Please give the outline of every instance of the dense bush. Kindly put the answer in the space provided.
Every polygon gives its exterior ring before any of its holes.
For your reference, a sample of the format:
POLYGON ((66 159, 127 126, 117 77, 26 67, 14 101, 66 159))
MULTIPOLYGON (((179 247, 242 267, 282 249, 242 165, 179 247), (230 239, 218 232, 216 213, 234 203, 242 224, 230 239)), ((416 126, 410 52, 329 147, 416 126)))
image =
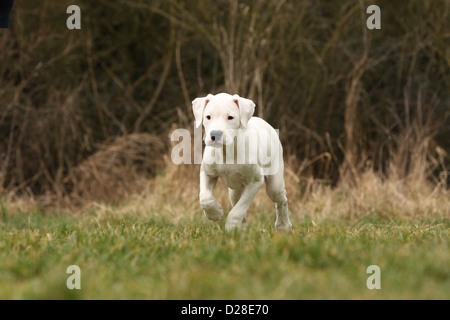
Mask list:
POLYGON ((447 183, 450 145, 450 40, 449 19, 450 1, 351 1, 198 0, 194 2, 185 0, 74 1, 68 2, 40 0, 17 2, 12 13, 11 28, 0 32, 0 191, 26 192, 35 194, 68 192, 65 182, 73 170, 102 146, 113 143, 118 136, 148 132, 166 139, 174 126, 192 128, 191 101, 198 96, 225 91, 253 99, 257 104, 257 114, 280 130, 288 163, 295 174, 315 177, 334 183, 369 166, 384 175, 395 175, 401 178, 416 174, 438 183, 447 183), (78 4, 82 11, 82 30, 66 29, 66 9, 69 4, 78 4), (382 30, 366 29, 366 8, 371 4, 379 4, 382 12, 382 30))

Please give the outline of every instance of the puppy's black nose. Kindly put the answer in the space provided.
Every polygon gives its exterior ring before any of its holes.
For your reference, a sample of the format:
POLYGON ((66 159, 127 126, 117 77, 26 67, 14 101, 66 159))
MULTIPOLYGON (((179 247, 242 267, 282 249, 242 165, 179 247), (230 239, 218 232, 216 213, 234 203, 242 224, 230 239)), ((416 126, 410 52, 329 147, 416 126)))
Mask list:
POLYGON ((220 140, 223 134, 222 131, 218 130, 212 130, 210 134, 212 142, 213 141, 220 140))

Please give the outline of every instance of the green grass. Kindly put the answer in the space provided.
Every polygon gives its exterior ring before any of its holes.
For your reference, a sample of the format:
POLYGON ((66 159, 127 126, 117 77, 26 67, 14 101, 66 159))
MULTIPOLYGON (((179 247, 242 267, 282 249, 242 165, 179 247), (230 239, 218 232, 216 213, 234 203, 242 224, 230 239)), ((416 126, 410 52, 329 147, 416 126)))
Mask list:
POLYGON ((294 224, 294 233, 290 235, 275 233, 269 213, 251 216, 245 230, 229 234, 223 231, 223 226, 207 222, 197 213, 191 218, 183 218, 176 223, 157 216, 139 216, 133 214, 116 217, 113 211, 105 215, 99 215, 94 212, 81 216, 42 213, 38 210, 28 213, 9 213, 2 207, 0 217, 0 299, 450 299, 450 260, 448 219, 440 217, 417 220, 386 220, 380 217, 362 219, 340 223, 325 219, 318 223, 306 218, 294 224), (374 264, 381 267, 381 290, 370 290, 366 288, 367 267, 374 264), (66 286, 68 265, 78 265, 81 269, 81 290, 69 290, 66 286))

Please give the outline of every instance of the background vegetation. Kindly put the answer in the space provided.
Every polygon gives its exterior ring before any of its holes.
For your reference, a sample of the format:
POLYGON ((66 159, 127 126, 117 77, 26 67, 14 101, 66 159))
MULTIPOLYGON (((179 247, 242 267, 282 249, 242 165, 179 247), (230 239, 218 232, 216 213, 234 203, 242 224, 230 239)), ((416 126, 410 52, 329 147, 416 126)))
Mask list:
MULTIPOLYGON (((231 92, 253 99, 257 104, 257 115, 269 120, 281 133, 289 166, 298 179, 313 178, 334 184, 344 178, 352 182, 359 171, 372 168, 381 175, 403 179, 411 176, 447 186, 450 142, 449 106, 450 100, 449 1, 377 1, 382 10, 382 29, 369 31, 366 27, 368 1, 280 1, 258 0, 184 1, 75 1, 82 9, 82 30, 67 30, 66 25, 68 0, 55 2, 42 0, 16 2, 13 12, 11 29, 1 32, 0 99, 0 192, 12 194, 46 195, 50 202, 67 198, 80 199, 88 181, 92 181, 92 166, 99 170, 107 164, 102 160, 85 161, 98 151, 113 159, 108 169, 122 167, 130 178, 129 171, 153 174, 161 160, 154 156, 169 148, 167 136, 175 126, 192 128, 191 99, 208 93, 231 92)), ((98 177, 95 197, 109 200, 116 197, 101 181, 122 179, 123 189, 113 183, 121 192, 131 187, 117 169, 113 177, 98 177)))
MULTIPOLYGON (((0 31, 0 298, 120 298, 195 299, 404 298, 449 299, 449 273, 450 157, 450 1, 280 0, 178 0, 76 1, 24 0, 15 2, 10 29, 0 31), (262 190, 249 210, 248 225, 243 233, 225 234, 221 224, 206 223, 198 203, 198 165, 174 166, 170 160, 170 134, 174 128, 194 128, 190 101, 199 96, 221 92, 236 93, 257 102, 256 114, 279 129, 286 159, 285 179, 294 231, 290 236, 276 234, 273 229, 274 207, 262 190), (382 291, 370 291, 365 287, 367 265, 379 264, 382 271, 382 291), (82 269, 82 291, 66 290, 66 268, 75 263, 82 269), (381 6, 382 30, 366 29, 366 8, 373 3, 381 6), (74 3, 81 7, 81 30, 66 29, 66 8, 74 3)), ((215 194, 227 212, 230 208, 225 187, 219 183, 215 194)))

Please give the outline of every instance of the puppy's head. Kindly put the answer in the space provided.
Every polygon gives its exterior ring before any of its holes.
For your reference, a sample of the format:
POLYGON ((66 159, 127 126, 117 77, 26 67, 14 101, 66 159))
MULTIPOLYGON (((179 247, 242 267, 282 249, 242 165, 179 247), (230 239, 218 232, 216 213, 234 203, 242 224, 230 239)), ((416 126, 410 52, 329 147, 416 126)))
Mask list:
POLYGON ((198 127, 203 123, 205 130, 205 142, 206 146, 221 147, 232 144, 238 129, 246 128, 249 120, 254 115, 255 105, 251 100, 239 97, 238 95, 231 95, 224 93, 213 95, 210 94, 205 97, 195 99, 192 103, 196 127, 198 127))

